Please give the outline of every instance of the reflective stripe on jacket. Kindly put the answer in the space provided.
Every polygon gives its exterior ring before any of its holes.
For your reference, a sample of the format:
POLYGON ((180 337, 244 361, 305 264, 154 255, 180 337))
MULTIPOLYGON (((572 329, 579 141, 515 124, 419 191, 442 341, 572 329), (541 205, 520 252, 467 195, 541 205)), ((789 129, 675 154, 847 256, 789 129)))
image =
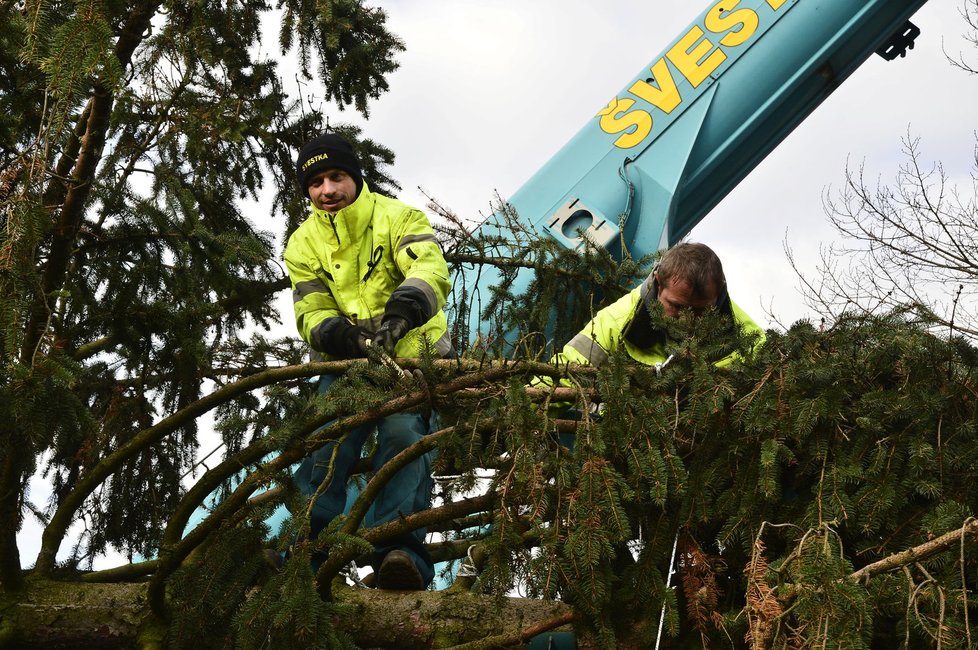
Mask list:
MULTIPOLYGON (((292 286, 297 328, 302 338, 314 348, 313 341, 319 340, 317 329, 335 326, 340 318, 374 332, 380 327, 388 301, 397 289, 401 297, 408 295, 418 303, 421 325, 411 330, 396 346, 395 356, 419 357, 421 337, 425 335, 442 357, 452 350, 443 308, 450 288, 447 265, 433 230, 424 213, 397 200, 370 192, 365 182, 360 193, 352 204, 334 214, 312 207, 312 213, 289 238, 284 255, 292 286)), ((316 350, 326 359, 332 358, 322 350, 316 350)))

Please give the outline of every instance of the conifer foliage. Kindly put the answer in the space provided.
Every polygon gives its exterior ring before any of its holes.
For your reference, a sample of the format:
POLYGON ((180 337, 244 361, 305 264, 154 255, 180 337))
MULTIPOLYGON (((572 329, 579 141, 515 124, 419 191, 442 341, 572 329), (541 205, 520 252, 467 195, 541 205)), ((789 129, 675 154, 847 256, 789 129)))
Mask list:
MULTIPOLYGON (((282 3, 277 11, 267 2, 0 2, 0 227, 0 397, 4 423, 0 431, 0 577, 5 589, 23 589, 22 567, 33 559, 20 557, 15 538, 25 512, 35 505, 47 526, 35 573, 50 574, 69 525, 83 515, 86 526, 74 556, 79 563, 111 546, 128 554, 155 555, 165 524, 184 491, 181 481, 195 462, 201 397, 253 370, 299 358, 294 344, 243 340, 244 327, 267 327, 279 319, 269 298, 286 286, 273 235, 255 224, 275 215, 279 235, 291 230, 305 214, 291 173, 296 147, 325 128, 325 115, 317 108, 303 106, 286 91, 286 79, 314 85, 319 95, 366 114, 367 101, 383 92, 403 45, 386 27, 384 11, 346 0, 282 3), (281 69, 267 46, 278 34, 261 32, 265 15, 278 15, 283 55, 299 51, 297 71, 281 69), (55 485, 51 504, 30 504, 26 482, 38 470, 55 485), (259 193, 273 197, 274 215, 256 213, 259 193), (169 417, 165 432, 153 430, 169 417)), ((362 137, 364 166, 380 191, 398 189, 382 167, 393 159, 389 150, 362 137)), ((247 441, 229 438, 232 449, 247 441)))

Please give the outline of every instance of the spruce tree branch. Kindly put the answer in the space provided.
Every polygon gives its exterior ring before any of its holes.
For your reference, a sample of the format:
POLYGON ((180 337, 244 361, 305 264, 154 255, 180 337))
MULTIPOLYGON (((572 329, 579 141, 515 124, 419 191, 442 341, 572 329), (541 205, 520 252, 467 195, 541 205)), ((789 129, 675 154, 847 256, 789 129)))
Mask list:
MULTIPOLYGON (((961 577, 961 584, 964 614, 964 625, 967 637, 967 647, 974 647, 972 643, 968 607, 968 594, 966 568, 965 555, 965 536, 962 534, 960 544, 960 553, 959 562, 961 577)), ((972 522, 966 520, 965 525, 972 522)))
MULTIPOLYGON (((156 444, 183 424, 244 393, 281 381, 327 373, 340 373, 346 370, 352 361, 315 363, 273 369, 246 377, 224 387, 139 433, 97 464, 83 476, 60 504, 44 531, 35 570, 40 575, 49 575, 54 566, 54 558, 75 515, 85 501, 106 478, 123 466, 125 462, 152 445, 156 444)), ((445 395, 520 373, 539 375, 560 376, 559 370, 552 365, 540 362, 504 362, 494 365, 476 361, 454 360, 436 362, 437 365, 475 371, 435 388, 437 395, 445 395)), ((257 443, 212 470, 185 497, 182 514, 171 519, 169 531, 179 529, 180 533, 169 533, 178 540, 190 515, 222 481, 255 462, 271 450, 257 443)), ((266 475, 294 463, 326 442, 341 429, 342 422, 335 428, 312 438, 299 448, 286 455, 268 471, 256 473, 266 475)), ((401 402, 390 407, 391 413, 416 405, 425 397, 419 391, 415 403, 401 402)), ((226 517, 225 512, 240 505, 230 498, 221 516, 214 519, 213 528, 226 517)), ((201 539, 212 530, 202 523, 195 531, 201 539)), ((237 489, 249 495, 257 486, 247 482, 237 489)), ((312 422, 303 427, 306 435, 316 429, 322 422, 312 422)), ((187 552, 197 544, 191 540, 187 545, 187 552)))
POLYGON ((110 335, 111 336, 105 336, 80 346, 76 349, 72 357, 75 361, 82 361, 107 350, 113 347, 118 340, 118 337, 110 335))
MULTIPOLYGON (((372 528, 353 530, 348 534, 354 534, 374 545, 395 537, 403 535, 419 528, 428 528, 434 524, 488 511, 497 505, 497 496, 493 493, 489 492, 481 495, 447 503, 437 508, 432 508, 414 513, 372 528)), ((316 577, 319 593, 324 600, 332 600, 333 580, 342 568, 358 557, 359 551, 355 548, 348 546, 338 550, 331 550, 328 558, 321 566, 316 577)), ((437 549, 441 560, 454 559, 448 557, 452 548, 442 546, 437 549)), ((464 551, 473 541, 463 539, 464 545, 462 554, 454 557, 464 556, 464 551)))
POLYGON ((218 302, 223 313, 230 312, 243 306, 259 297, 266 297, 290 288, 290 281, 287 275, 274 280, 253 282, 240 287, 237 291, 218 302))
MULTIPOLYGON (((248 508, 255 508, 268 506, 281 503, 285 496, 286 492, 285 488, 280 486, 272 488, 260 493, 249 499, 248 504, 248 508)), ((243 508, 240 515, 231 521, 231 525, 235 525, 244 519, 242 515, 247 511, 243 508)))
POLYGON ((103 583, 130 582, 138 580, 152 574, 156 569, 158 565, 158 560, 149 560, 147 561, 127 564, 112 568, 83 574, 79 578, 79 582, 92 583, 103 583))
POLYGON ((591 276, 548 265, 543 263, 530 261, 526 258, 512 257, 501 257, 495 256, 452 252, 448 251, 443 255, 449 264, 482 264, 502 268, 524 268, 551 273, 573 279, 582 280, 593 280, 591 276))
MULTIPOLYGON (((427 397, 422 393, 413 393, 382 405, 377 409, 335 422, 327 427, 321 428, 321 419, 315 419, 303 426, 296 438, 301 438, 315 431, 316 436, 304 442, 299 450, 285 449, 280 456, 259 468, 247 479, 260 483, 263 477, 283 469, 329 441, 336 439, 349 429, 417 405, 427 397)), ((266 454, 276 450, 257 443, 212 469, 188 493, 170 520, 168 531, 181 530, 192 513, 220 483, 266 454)), ((487 381, 497 381, 518 372, 541 374, 553 373, 555 366, 539 363, 515 362, 503 362, 486 370, 463 376, 437 387, 434 392, 439 395, 470 392, 466 386, 487 381)), ((429 512, 434 513, 431 518, 423 518, 418 514, 401 520, 405 522, 420 521, 441 522, 452 509, 437 509, 429 512)), ((483 368, 485 363, 455 360, 435 362, 439 365, 460 366, 470 368, 483 368)), ((407 528, 399 527, 388 533, 389 526, 376 528, 381 539, 413 530, 410 524, 407 528)), ((439 440, 428 435, 416 449, 416 453, 422 453, 439 440)), ((559 431, 572 431, 576 429, 576 421, 554 421, 559 431)), ((164 544, 177 542, 180 537, 164 533, 164 544)), ((204 532, 205 527, 202 523, 182 542, 187 543, 191 535, 204 532)), ((416 366, 416 362, 401 360, 404 368, 416 366)), ((543 396, 548 390, 528 389, 543 396)), ((413 528, 429 525, 421 522, 413 528)), ((202 534, 199 539, 195 543, 203 542, 202 534)), ((594 368, 582 367, 592 372, 594 368)), ((238 489, 247 487, 243 483, 238 489)), ((405 456, 405 462, 411 459, 405 456)))
MULTIPOLYGON (((249 283, 243 286, 237 291, 209 306, 208 313, 221 315, 215 318, 208 315, 207 319, 216 321, 227 316, 231 312, 254 301, 256 297, 266 297, 283 290, 288 289, 290 280, 286 277, 271 281, 262 281, 249 283)), ((114 335, 109 335, 79 346, 71 356, 78 362, 110 349, 118 343, 118 337, 114 335)))
MULTIPOLYGON (((592 399, 599 396, 595 389, 583 389, 558 387, 556 388, 526 388, 526 394, 532 401, 543 401, 547 398, 553 398, 560 402, 575 402, 581 398, 592 399)), ((466 389, 457 393, 460 398, 473 399, 496 396, 503 392, 501 388, 491 387, 466 389)))
POLYGON ((344 523, 342 532, 348 534, 354 534, 359 527, 368 509, 379 492, 400 469, 435 448, 442 439, 454 432, 455 427, 451 426, 424 436, 417 442, 403 450, 377 470, 355 501, 344 523))
POLYGON ((77 121, 68 142, 50 175, 51 179, 42 196, 42 206, 53 208, 63 203, 69 186, 65 183, 72 168, 76 162, 81 143, 91 112, 93 104, 93 99, 89 98, 77 121))
MULTIPOLYGON (((865 586, 872 577, 897 569, 901 569, 910 576, 908 566, 914 565, 923 570, 918 562, 946 551, 957 545, 963 546, 967 539, 978 537, 978 520, 969 518, 961 527, 932 540, 889 556, 865 566, 842 579, 852 581, 865 586)), ((769 641, 774 638, 774 630, 771 624, 784 619, 793 607, 792 602, 802 589, 799 585, 786 584, 780 588, 776 597, 777 613, 766 620, 768 624, 760 636, 769 641)), ((769 595, 774 591, 761 580, 760 589, 766 589, 769 595)), ((933 583, 940 584, 930 576, 923 584, 933 583)), ((910 602, 916 607, 916 601, 911 593, 910 602)))
POLYGON ((395 537, 419 528, 427 528, 440 522, 448 521, 487 511, 497 504, 498 498, 496 494, 489 492, 481 495, 450 502, 439 507, 418 512, 372 528, 358 530, 358 534, 365 540, 373 544, 395 537))
MULTIPOLYGON (((415 391, 358 414, 338 420, 323 428, 323 417, 315 417, 303 424, 292 439, 303 441, 296 446, 284 449, 280 456, 261 466, 258 471, 267 477, 300 460, 326 443, 339 438, 345 431, 374 421, 382 417, 414 407, 427 400, 427 394, 422 391, 415 391)), ((258 462, 263 456, 279 450, 264 437, 208 471, 188 492, 170 519, 168 530, 180 528, 179 532, 164 536, 164 543, 177 541, 184 525, 194 511, 221 483, 242 470, 258 462)), ((434 387, 432 393, 438 397, 466 392, 472 386, 496 381, 518 374, 552 375, 557 371, 553 365, 536 362, 497 362, 493 364, 461 360, 435 361, 435 366, 473 371, 434 387)), ((408 369, 417 368, 419 364, 414 360, 400 360, 402 367, 408 369)), ((343 371, 352 362, 329 362, 342 365, 343 371)), ((319 367, 323 364, 308 364, 302 367, 314 366, 319 367)))
POLYGON ((48 575, 54 566, 54 559, 68 528, 84 502, 109 476, 120 468, 130 459, 155 444, 184 424, 245 393, 278 382, 321 374, 343 372, 351 365, 350 361, 322 362, 276 368, 247 377, 226 385, 148 428, 141 431, 91 468, 78 482, 59 505, 44 531, 35 570, 40 576, 48 575))
MULTIPOLYGON (((429 399, 426 391, 416 391, 387 402, 364 413, 342 419, 324 427, 323 416, 313 418, 302 426, 294 438, 302 442, 282 450, 278 456, 262 465, 252 473, 206 518, 181 540, 186 523, 194 511, 220 483, 275 450, 265 438, 251 445, 206 473, 188 493, 174 511, 164 533, 160 551, 161 565, 150 586, 150 599, 153 610, 162 617, 167 616, 164 586, 167 578, 189 554, 238 509, 259 486, 270 476, 289 467, 350 428, 372 422, 382 417, 421 405, 429 399)), ((434 387, 431 393, 437 397, 448 395, 479 384, 500 380, 518 374, 552 374, 557 371, 553 365, 537 362, 503 362, 487 367, 485 363, 454 360, 439 362, 451 366, 471 367, 480 369, 434 387)))
MULTIPOLYGON (((454 643, 491 636, 503 630, 519 629, 529 621, 547 621, 570 609, 564 602, 549 600, 521 598, 498 598, 474 593, 416 592, 409 599, 400 594, 380 590, 345 587, 337 590, 337 602, 343 604, 332 624, 355 640, 359 647, 408 648, 429 648, 437 638, 454 643)), ((31 580, 23 597, 4 604, 4 640, 13 638, 8 645, 29 648, 156 648, 175 646, 162 644, 168 631, 146 611, 146 583, 112 584, 83 584, 69 581, 31 580)), ((210 638, 192 629, 182 644, 210 648, 210 638)), ((309 636, 290 645, 274 647, 312 647, 309 636)), ((584 642, 581 647, 594 647, 584 642)))
POLYGON ((142 41, 150 26, 153 17, 162 3, 155 2, 144 2, 129 9, 128 19, 120 31, 116 46, 116 55, 123 69, 128 67, 136 49, 142 41))
POLYGON ((557 628, 572 624, 575 620, 574 612, 566 612, 556 617, 536 624, 516 633, 496 635, 475 641, 449 647, 448 650, 489 650, 525 644, 536 636, 557 628))
MULTIPOLYGON (((447 562, 456 560, 467 557, 469 548, 478 544, 486 538, 484 537, 478 537, 448 540, 427 544, 426 547, 434 563, 447 562)), ((428 528, 430 533, 432 528, 428 528)))
MULTIPOLYGON (((125 564, 117 567, 82 574, 78 581, 90 583, 102 583, 129 582, 147 577, 154 573, 158 567, 159 561, 155 559, 142 562, 125 564)), ((273 488, 251 498, 248 503, 248 507, 261 507, 281 500, 284 491, 280 488, 273 488)), ((231 524, 238 523, 236 518, 231 524)), ((243 508, 241 512, 246 512, 243 508)))
POLYGON ((463 531, 467 529, 472 529, 490 524, 492 519, 485 513, 477 513, 477 514, 457 519, 441 521, 428 527, 429 532, 440 533, 463 531))
POLYGON ((917 562, 944 551, 953 545, 963 543, 966 538, 978 537, 978 521, 970 521, 958 529, 949 532, 939 537, 919 545, 894 554, 865 566, 849 575, 850 579, 860 582, 867 580, 874 576, 917 562))
MULTIPOLYGON (((121 172, 117 174, 118 184, 110 190, 112 194, 119 194, 127 183, 131 175, 136 171, 142 171, 146 173, 154 173, 154 170, 142 170, 136 167, 139 160, 149 149, 170 117, 170 113, 182 97, 192 81, 192 75, 185 71, 178 82, 171 90, 164 104, 154 104, 155 118, 151 125, 145 130, 143 138, 131 151, 126 165, 121 172)), ((103 225, 106 214, 98 223, 99 229, 103 225)))
POLYGON ((91 110, 86 111, 87 119, 79 151, 63 202, 57 212, 56 222, 52 229, 46 265, 42 274, 41 284, 32 307, 21 352, 21 361, 26 365, 33 365, 41 341, 48 326, 48 317, 51 311, 48 301, 49 297, 63 285, 69 264, 72 247, 83 220, 97 165, 101 157, 110 120, 113 98, 111 93, 101 86, 96 89, 90 101, 91 110))
MULTIPOLYGON (((340 533, 348 535, 355 535, 360 526, 365 515, 379 492, 391 479, 399 471, 408 464, 435 448, 441 439, 454 432, 455 427, 448 427, 425 436, 399 453, 380 468, 368 482, 355 501, 343 524, 340 533)), ((328 596, 329 585, 335 577, 350 560, 345 553, 331 553, 329 557, 320 567, 316 577, 321 592, 326 591, 328 596)))
MULTIPOLYGON (((98 165, 101 160, 109 128, 114 101, 113 91, 101 83, 97 83, 83 116, 85 125, 67 189, 51 234, 46 267, 43 272, 40 289, 37 293, 30 314, 21 351, 21 361, 26 365, 32 365, 48 326, 50 310, 48 298, 64 284, 74 243, 85 216, 98 165)), ((132 8, 116 44, 115 53, 123 70, 129 66, 134 52, 149 27, 158 5, 155 1, 132 8)))

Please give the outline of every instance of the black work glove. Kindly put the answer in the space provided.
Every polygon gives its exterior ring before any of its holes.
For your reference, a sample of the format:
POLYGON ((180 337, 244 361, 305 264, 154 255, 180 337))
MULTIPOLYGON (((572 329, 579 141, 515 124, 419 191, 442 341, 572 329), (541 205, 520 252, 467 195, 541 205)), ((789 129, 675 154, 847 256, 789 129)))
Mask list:
POLYGON ((402 317, 396 316, 388 316, 374 335, 372 340, 372 344, 380 347, 387 355, 393 355, 396 345, 410 329, 408 321, 402 317))
POLYGON ((367 348, 366 343, 370 335, 369 331, 359 326, 344 321, 340 324, 330 329, 326 335, 321 337, 316 347, 321 351, 337 359, 365 358, 367 354, 367 348))

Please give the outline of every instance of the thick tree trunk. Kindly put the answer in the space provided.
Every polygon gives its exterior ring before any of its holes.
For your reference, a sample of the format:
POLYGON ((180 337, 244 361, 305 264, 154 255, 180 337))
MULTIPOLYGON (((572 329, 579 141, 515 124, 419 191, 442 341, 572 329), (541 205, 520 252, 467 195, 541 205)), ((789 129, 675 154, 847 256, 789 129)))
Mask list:
POLYGON ((360 647, 411 648, 439 648, 470 642, 505 633, 513 634, 570 612, 570 608, 562 602, 513 598, 507 598, 497 601, 491 597, 477 595, 470 592, 390 592, 352 587, 336 591, 334 595, 338 601, 355 604, 354 614, 338 622, 340 627, 348 631, 360 647))
POLYGON ((21 570, 20 556, 16 536, 20 523, 21 501, 21 480, 22 472, 13 453, 7 453, 0 461, 0 586, 4 591, 13 592, 21 590, 24 585, 21 570))
POLYGON ((146 583, 94 584, 28 579, 25 591, 19 596, 5 595, 0 603, 0 648, 42 648, 54 650, 85 648, 99 649, 112 648, 135 648, 152 636, 153 620, 146 605, 146 583))
MULTIPOLYGON (((534 626, 568 614, 570 607, 560 602, 514 598, 496 599, 467 592, 390 592, 351 587, 335 591, 337 601, 353 605, 352 613, 337 621, 337 626, 350 634, 361 647, 411 648, 438 648, 476 641, 500 634, 517 634, 534 626)), ((162 647, 163 631, 147 607, 147 583, 94 584, 30 579, 21 597, 6 596, 0 603, 0 648, 49 649, 162 647)))

